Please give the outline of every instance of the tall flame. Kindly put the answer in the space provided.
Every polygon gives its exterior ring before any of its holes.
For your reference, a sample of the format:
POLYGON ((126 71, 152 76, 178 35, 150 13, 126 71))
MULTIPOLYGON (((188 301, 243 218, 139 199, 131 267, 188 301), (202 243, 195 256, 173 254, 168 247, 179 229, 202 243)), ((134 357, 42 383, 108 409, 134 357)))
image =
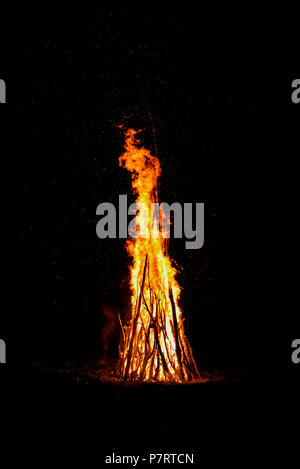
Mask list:
POLYGON ((133 263, 130 267, 131 305, 131 317, 128 326, 122 326, 123 338, 120 348, 120 379, 131 381, 170 381, 181 382, 197 378, 199 375, 189 343, 184 333, 182 313, 178 303, 180 295, 180 288, 176 279, 177 271, 168 254, 168 248, 166 234, 162 232, 161 224, 158 219, 154 224, 151 215, 151 203, 158 203, 157 182, 161 174, 161 167, 158 158, 152 155, 148 149, 140 146, 140 141, 136 138, 137 131, 130 129, 125 133, 125 150, 119 159, 119 165, 131 172, 133 192, 136 196, 136 203, 139 210, 135 218, 136 226, 139 231, 137 238, 127 240, 126 249, 133 263))

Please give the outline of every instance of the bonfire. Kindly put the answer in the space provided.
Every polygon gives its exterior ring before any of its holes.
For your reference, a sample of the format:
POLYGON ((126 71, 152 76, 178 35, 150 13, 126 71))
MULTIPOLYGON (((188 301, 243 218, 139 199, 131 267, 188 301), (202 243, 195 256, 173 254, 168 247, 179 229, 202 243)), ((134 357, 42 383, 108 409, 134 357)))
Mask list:
POLYGON ((142 147, 137 137, 137 132, 130 128, 125 135, 125 152, 120 156, 119 164, 131 172, 132 187, 139 210, 136 216, 136 225, 140 231, 137 238, 127 238, 126 249, 131 260, 130 271, 131 305, 131 315, 127 324, 121 322, 122 336, 120 345, 119 376, 121 381, 138 382, 184 382, 194 380, 200 377, 189 342, 184 332, 183 318, 181 309, 179 305, 180 288, 176 279, 177 271, 175 264, 168 255, 168 236, 163 230, 161 220, 164 214, 154 222, 151 213, 151 204, 158 203, 157 182, 161 174, 161 166, 158 158, 152 155, 148 149, 142 147))

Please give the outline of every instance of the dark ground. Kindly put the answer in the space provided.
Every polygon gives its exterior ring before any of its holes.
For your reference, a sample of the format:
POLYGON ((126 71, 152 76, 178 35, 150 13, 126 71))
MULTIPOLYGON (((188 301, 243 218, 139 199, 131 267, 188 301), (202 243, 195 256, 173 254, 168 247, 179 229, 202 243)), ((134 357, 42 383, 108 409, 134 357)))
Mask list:
MULTIPOLYGON (((222 370, 217 373, 205 373, 210 380, 202 384, 176 385, 145 384, 141 385, 119 385, 112 382, 103 383, 93 375, 99 371, 89 363, 80 368, 78 364, 67 364, 66 370, 61 364, 54 370, 37 367, 26 369, 26 373, 17 372, 16 383, 24 380, 21 393, 16 395, 5 434, 15 441, 22 441, 18 446, 22 461, 29 461, 33 467, 39 467, 46 454, 48 464, 67 464, 104 466, 105 456, 113 454, 146 456, 150 453, 194 453, 197 467, 228 464, 236 468, 246 464, 254 467, 258 464, 270 465, 293 465, 297 459, 298 447, 297 424, 299 387, 293 387, 280 377, 275 383, 260 375, 251 375, 246 370, 222 370), (71 384, 77 382, 84 384, 96 384, 88 394, 69 392, 57 392, 57 384, 71 384), (28 388, 30 382, 35 385, 28 388)), ((144 467, 152 467, 143 462, 144 467)))

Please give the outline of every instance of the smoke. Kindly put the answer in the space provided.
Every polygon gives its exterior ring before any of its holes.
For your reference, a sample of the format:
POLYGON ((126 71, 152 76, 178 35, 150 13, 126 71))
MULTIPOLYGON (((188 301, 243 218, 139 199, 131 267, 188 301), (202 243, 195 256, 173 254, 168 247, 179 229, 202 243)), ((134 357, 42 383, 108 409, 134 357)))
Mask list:
POLYGON ((101 334, 101 340, 103 356, 106 358, 108 358, 117 353, 118 331, 118 316, 116 312, 112 307, 108 305, 104 305, 102 308, 103 324, 101 334))

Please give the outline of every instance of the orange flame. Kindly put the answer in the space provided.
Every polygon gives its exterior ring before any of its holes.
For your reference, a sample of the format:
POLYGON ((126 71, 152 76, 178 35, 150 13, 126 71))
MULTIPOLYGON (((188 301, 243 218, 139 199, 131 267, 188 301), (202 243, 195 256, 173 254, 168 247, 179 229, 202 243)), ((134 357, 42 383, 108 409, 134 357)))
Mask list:
POLYGON ((136 224, 139 234, 137 238, 128 240, 126 245, 127 251, 132 260, 130 268, 131 304, 131 316, 130 323, 126 326, 122 325, 123 339, 120 348, 120 376, 122 380, 137 381, 170 381, 181 382, 200 377, 197 369, 189 343, 184 333, 182 313, 178 303, 180 295, 180 288, 176 279, 177 272, 167 252, 168 245, 158 219, 154 224, 151 215, 151 203, 158 203, 157 188, 157 181, 161 174, 161 169, 159 159, 152 155, 148 149, 140 146, 140 142, 136 137, 137 131, 130 129, 125 133, 125 152, 120 156, 119 164, 131 172, 133 190, 137 197, 136 203, 139 210, 135 218, 136 224))

